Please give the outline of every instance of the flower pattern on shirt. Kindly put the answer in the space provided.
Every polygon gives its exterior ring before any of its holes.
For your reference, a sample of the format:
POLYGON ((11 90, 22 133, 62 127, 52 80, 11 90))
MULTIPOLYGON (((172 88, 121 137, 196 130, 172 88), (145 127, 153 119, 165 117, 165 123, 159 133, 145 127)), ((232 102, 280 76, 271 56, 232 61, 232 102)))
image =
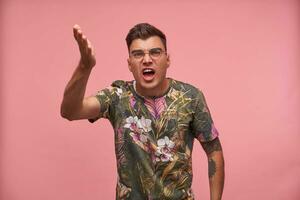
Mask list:
POLYGON ((174 160, 173 159, 173 157, 172 152, 175 145, 176 144, 172 141, 166 136, 164 138, 160 139, 157 141, 158 147, 156 153, 156 157, 157 155, 156 161, 160 161, 165 162, 174 160))
POLYGON ((153 99, 146 99, 138 95, 134 90, 133 81, 115 81, 111 86, 100 91, 95 95, 101 104, 99 115, 96 119, 89 119, 93 122, 102 117, 109 119, 113 127, 115 134, 115 150, 117 161, 118 177, 116 195, 116 200, 155 199, 190 200, 194 199, 193 193, 191 189, 192 173, 192 162, 191 158, 194 138, 204 143, 218 137, 218 132, 214 125, 203 95, 201 91, 191 85, 170 79, 170 88, 163 96, 153 99))
POLYGON ((123 126, 126 128, 128 128, 132 131, 138 131, 138 122, 139 120, 137 116, 133 117, 131 116, 127 118, 126 119, 126 124, 123 126))

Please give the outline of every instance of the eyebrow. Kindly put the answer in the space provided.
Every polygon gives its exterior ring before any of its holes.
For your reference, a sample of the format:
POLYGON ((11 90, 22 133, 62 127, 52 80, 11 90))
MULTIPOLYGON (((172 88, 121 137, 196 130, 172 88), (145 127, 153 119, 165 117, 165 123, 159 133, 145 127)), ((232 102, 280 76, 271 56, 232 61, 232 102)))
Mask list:
MULTIPOLYGON (((144 50, 140 49, 134 49, 136 50, 132 50, 131 53, 140 52, 144 52, 144 50)), ((156 48, 152 48, 147 51, 154 50, 163 50, 163 49, 159 47, 154 47, 156 48)))

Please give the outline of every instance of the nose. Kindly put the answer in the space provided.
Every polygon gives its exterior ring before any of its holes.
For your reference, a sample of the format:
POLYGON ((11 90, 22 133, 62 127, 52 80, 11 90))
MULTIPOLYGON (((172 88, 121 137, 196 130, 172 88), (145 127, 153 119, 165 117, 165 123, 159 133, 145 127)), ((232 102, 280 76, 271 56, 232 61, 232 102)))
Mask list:
POLYGON ((150 53, 145 53, 144 57, 143 58, 143 64, 146 65, 152 64, 152 59, 149 54, 150 53))

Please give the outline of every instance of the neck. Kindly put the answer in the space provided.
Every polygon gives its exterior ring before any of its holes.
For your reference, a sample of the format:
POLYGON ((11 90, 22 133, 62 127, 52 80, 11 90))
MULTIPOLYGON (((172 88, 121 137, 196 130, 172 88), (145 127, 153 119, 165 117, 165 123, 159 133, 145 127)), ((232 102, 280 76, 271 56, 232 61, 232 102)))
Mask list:
POLYGON ((163 96, 168 90, 169 89, 170 81, 170 80, 166 78, 163 82, 163 83, 158 86, 154 88, 149 89, 143 88, 138 84, 135 84, 135 91, 141 96, 145 98, 154 98, 163 96))

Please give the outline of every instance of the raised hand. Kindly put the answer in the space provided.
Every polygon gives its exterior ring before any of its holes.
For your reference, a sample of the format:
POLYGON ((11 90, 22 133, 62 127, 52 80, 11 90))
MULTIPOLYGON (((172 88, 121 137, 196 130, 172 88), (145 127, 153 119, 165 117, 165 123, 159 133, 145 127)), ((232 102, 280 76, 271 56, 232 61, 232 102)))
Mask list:
POLYGON ((93 48, 90 42, 84 34, 83 34, 81 29, 79 25, 74 25, 73 27, 73 31, 74 37, 76 40, 78 44, 81 56, 80 62, 81 66, 85 68, 90 69, 95 66, 96 62, 95 53, 93 48))

